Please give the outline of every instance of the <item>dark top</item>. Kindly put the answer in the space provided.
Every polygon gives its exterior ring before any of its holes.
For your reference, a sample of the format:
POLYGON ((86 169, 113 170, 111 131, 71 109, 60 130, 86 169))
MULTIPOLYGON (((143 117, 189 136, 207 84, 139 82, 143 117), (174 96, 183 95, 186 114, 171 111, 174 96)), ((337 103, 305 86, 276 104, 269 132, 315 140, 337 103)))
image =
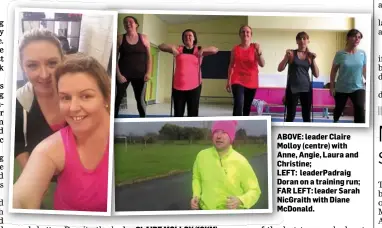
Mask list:
MULTIPOLYGON (((45 119, 39 106, 37 101, 34 99, 31 106, 30 110, 27 114, 27 119, 26 138, 27 144, 25 144, 24 132, 23 128, 24 118, 23 114, 24 110, 21 104, 16 99, 16 107, 15 130, 15 141, 14 154, 15 158, 19 155, 25 152, 30 154, 37 145, 46 138, 51 135, 55 132, 50 126, 45 119)), ((51 182, 57 182, 57 176, 53 176, 51 182)))
POLYGON ((297 50, 293 50, 294 55, 292 64, 289 64, 288 71, 288 84, 287 86, 291 89, 292 93, 307 92, 309 92, 311 88, 310 78, 309 74, 309 70, 310 66, 308 58, 307 57, 304 61, 299 59, 297 54, 297 50))
POLYGON ((142 40, 142 35, 138 33, 138 42, 133 45, 129 44, 126 39, 126 34, 123 35, 122 43, 119 48, 119 52, 120 56, 118 63, 119 68, 122 75, 126 77, 126 79, 140 79, 144 78, 144 77, 147 72, 147 64, 148 54, 147 49, 142 40))
MULTIPOLYGON (((194 50, 196 46, 194 46, 190 49, 189 49, 185 46, 183 46, 183 48, 182 53, 185 54, 194 54, 194 50)), ((199 51, 201 48, 201 46, 196 47, 198 48, 199 51)))
POLYGON ((16 108, 15 131, 15 158, 20 154, 24 152, 31 153, 36 146, 43 140, 54 133, 56 131, 53 131, 45 119, 40 108, 36 99, 34 99, 30 110, 27 115, 27 127, 26 131, 27 141, 27 145, 25 145, 23 126, 24 119, 23 114, 23 107, 21 105, 17 99, 16 103, 16 108))
POLYGON ((195 46, 194 46, 190 49, 184 46, 182 52, 184 54, 193 54, 194 52, 195 46))

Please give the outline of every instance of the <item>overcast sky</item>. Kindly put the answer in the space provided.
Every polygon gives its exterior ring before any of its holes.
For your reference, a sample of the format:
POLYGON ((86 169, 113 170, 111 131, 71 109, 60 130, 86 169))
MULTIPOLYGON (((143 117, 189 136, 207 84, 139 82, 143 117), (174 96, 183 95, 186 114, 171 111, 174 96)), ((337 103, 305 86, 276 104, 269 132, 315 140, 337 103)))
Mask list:
MULTIPOLYGON (((127 123, 115 122, 114 129, 115 135, 129 135, 131 132, 135 135, 143 135, 149 132, 158 132, 161 128, 161 127, 167 123, 174 124, 180 126, 199 127, 203 127, 203 123, 211 121, 187 121, 189 122, 181 121, 159 121, 155 122, 133 122, 127 123)), ((238 124, 237 129, 244 128, 248 135, 254 136, 261 135, 267 135, 267 120, 238 120, 238 124)))

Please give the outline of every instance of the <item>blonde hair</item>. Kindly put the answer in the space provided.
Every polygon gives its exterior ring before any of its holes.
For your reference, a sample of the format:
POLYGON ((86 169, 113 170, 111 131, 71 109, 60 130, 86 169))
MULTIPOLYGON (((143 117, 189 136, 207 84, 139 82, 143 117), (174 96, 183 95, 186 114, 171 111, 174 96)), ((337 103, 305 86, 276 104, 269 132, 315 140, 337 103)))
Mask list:
POLYGON ((54 33, 46 29, 36 29, 36 28, 31 30, 24 33, 19 45, 19 52, 20 60, 21 62, 23 58, 23 51, 27 45, 28 46, 31 42, 32 43, 36 41, 46 41, 51 43, 56 46, 58 50, 61 57, 61 59, 64 55, 64 53, 61 46, 61 43, 54 33))
POLYGON ((104 67, 94 58, 81 53, 72 54, 67 56, 64 60, 57 68, 55 74, 56 85, 58 90, 58 83, 60 79, 64 74, 71 73, 86 73, 90 75, 96 82, 104 98, 107 102, 108 106, 107 108, 109 112, 111 93, 111 81, 110 77, 104 67))

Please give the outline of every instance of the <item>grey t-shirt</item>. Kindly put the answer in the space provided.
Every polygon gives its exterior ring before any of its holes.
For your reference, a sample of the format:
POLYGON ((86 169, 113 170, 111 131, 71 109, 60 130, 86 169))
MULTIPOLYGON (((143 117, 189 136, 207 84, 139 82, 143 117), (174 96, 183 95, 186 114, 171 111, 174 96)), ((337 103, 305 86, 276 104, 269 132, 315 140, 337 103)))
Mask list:
POLYGON ((294 55, 293 59, 293 63, 289 64, 288 71, 288 85, 291 90, 292 94, 303 92, 309 92, 310 90, 311 85, 310 81, 309 70, 310 66, 308 58, 307 57, 304 61, 299 59, 297 54, 297 50, 293 50, 294 55))

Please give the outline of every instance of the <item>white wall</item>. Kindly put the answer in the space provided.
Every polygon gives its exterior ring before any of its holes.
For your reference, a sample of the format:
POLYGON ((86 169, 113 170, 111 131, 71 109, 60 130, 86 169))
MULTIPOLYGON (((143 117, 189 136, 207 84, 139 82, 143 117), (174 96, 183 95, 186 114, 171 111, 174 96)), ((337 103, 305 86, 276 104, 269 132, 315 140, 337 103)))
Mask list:
POLYGON ((354 28, 359 30, 363 35, 363 38, 360 43, 358 47, 366 52, 367 58, 367 76, 365 77, 369 78, 363 81, 369 81, 370 78, 371 74, 371 60, 373 53, 371 53, 371 41, 372 33, 371 35, 372 27, 372 20, 371 16, 356 16, 354 20, 354 28))
POLYGON ((81 25, 79 51, 80 52, 87 54, 95 58, 106 68, 108 64, 110 55, 112 50, 112 44, 115 38, 113 36, 113 17, 111 16, 99 15, 101 16, 90 15, 83 15, 81 25))
POLYGON ((248 24, 250 24, 253 29, 264 29, 299 30, 315 30, 338 31, 342 31, 351 29, 353 25, 353 19, 345 16, 327 17, 321 16, 323 17, 316 16, 307 18, 306 14, 305 16, 294 16, 290 17, 276 16, 248 16, 248 24))

